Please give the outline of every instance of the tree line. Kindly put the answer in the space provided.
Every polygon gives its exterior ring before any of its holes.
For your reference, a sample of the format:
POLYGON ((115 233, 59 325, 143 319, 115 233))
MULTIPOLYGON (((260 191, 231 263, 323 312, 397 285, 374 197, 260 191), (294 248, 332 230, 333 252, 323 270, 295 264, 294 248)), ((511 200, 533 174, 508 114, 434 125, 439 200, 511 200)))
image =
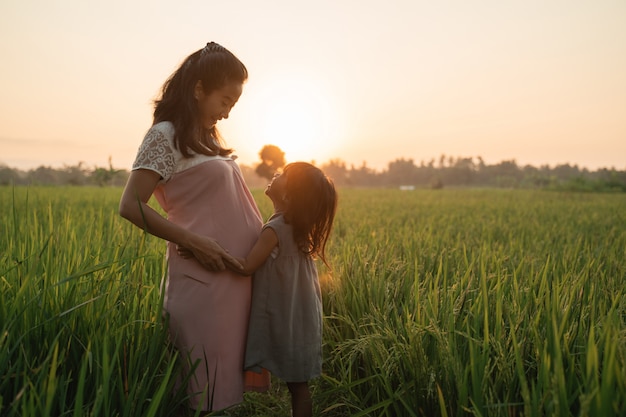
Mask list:
POLYGON ((611 168, 603 168, 593 171, 575 165, 563 164, 552 167, 545 165, 538 167, 528 165, 520 166, 513 160, 507 160, 494 164, 486 164, 481 157, 463 157, 455 158, 442 156, 437 163, 433 160, 416 164, 413 159, 400 158, 390 162, 385 170, 378 172, 369 168, 364 162, 360 167, 349 166, 340 160, 332 160, 321 167, 338 185, 355 186, 412 187, 420 188, 473 187, 525 188, 584 191, 611 192, 626 192, 626 170, 622 171, 611 168))
MULTIPOLYGON (((471 187, 526 188, 604 192, 626 192, 626 171, 613 168, 603 168, 593 171, 575 165, 563 164, 552 167, 545 165, 538 167, 528 165, 520 166, 513 160, 507 160, 494 164, 488 164, 480 157, 454 157, 442 155, 437 159, 415 163, 414 159, 400 158, 388 163, 387 168, 380 170, 371 169, 364 161, 360 166, 350 165, 340 159, 333 159, 318 166, 340 187, 389 187, 418 188, 471 187)), ((84 163, 58 168, 43 166, 27 171, 0 165, 0 185, 37 185, 50 186, 55 185, 78 186, 123 186, 129 174, 127 170, 113 168, 110 157, 108 167, 88 167, 84 163)), ((284 153, 276 146, 266 145, 259 154, 261 162, 255 166, 239 165, 250 188, 264 187, 273 174, 285 165, 284 153)))
MULTIPOLYGON (((420 188, 440 189, 446 186, 463 187, 535 188, 579 191, 626 192, 626 171, 605 168, 594 171, 580 168, 576 165, 564 164, 552 168, 547 165, 536 167, 530 165, 518 166, 515 160, 507 160, 491 165, 485 163, 482 157, 456 157, 441 155, 437 162, 434 158, 427 162, 422 161, 417 165, 413 159, 399 158, 389 163, 386 169, 379 171, 369 168, 364 161, 361 166, 348 165, 340 159, 332 159, 319 167, 339 186, 366 187, 399 187, 407 189, 420 188)), ((277 170, 285 165, 284 151, 273 145, 265 145, 259 154, 261 161, 255 169, 257 176, 269 180, 277 170)))

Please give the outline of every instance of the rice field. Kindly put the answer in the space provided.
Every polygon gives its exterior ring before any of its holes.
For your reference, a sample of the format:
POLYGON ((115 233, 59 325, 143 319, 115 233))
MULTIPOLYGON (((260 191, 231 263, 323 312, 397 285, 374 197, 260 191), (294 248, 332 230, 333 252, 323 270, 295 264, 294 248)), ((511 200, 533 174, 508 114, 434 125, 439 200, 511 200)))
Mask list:
MULTIPOLYGON (((560 193, 522 190, 458 189, 404 191, 392 189, 340 189, 340 205, 329 250, 332 271, 320 266, 324 304, 324 376, 312 382, 316 416, 626 416, 626 194, 560 193)), ((58 187, 1 187, 0 202, 0 416, 180 416, 185 398, 172 392, 179 370, 177 353, 171 349, 161 317, 161 280, 164 271, 163 242, 142 232, 117 215, 120 188, 58 187)), ((269 394, 248 394, 243 404, 220 414, 232 416, 289 416, 289 397, 278 379, 269 394)), ((254 192, 265 218, 270 214, 270 205, 260 189, 254 192)))

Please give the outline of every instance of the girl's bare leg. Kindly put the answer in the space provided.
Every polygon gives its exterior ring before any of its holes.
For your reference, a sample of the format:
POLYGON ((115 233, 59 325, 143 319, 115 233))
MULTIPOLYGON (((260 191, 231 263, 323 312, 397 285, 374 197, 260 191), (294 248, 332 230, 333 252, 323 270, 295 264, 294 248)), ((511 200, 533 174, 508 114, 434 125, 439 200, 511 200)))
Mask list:
POLYGON ((312 400, 310 391, 307 382, 289 382, 287 385, 291 395, 292 403, 292 417, 312 417, 312 400))

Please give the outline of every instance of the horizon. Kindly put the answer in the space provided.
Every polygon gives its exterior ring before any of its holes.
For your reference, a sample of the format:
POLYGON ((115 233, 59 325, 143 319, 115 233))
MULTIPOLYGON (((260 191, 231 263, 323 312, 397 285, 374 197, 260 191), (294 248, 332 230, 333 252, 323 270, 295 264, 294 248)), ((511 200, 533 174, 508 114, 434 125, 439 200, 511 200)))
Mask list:
POLYGON ((130 169, 139 145, 152 120, 152 102, 164 81, 185 57, 213 39, 242 59, 250 75, 238 104, 218 128, 243 165, 254 165, 263 146, 270 143, 282 148, 288 161, 305 160, 323 164, 334 158, 356 167, 364 164, 378 172, 400 158, 429 162, 442 156, 460 158, 481 156, 487 165, 513 160, 520 166, 551 167, 568 164, 593 171, 604 168, 626 169, 626 2, 611 0, 597 4, 579 0, 546 3, 536 0, 513 2, 447 0, 440 2, 398 0, 384 5, 372 0, 321 1, 300 7, 286 0, 273 0, 271 14, 265 5, 239 0, 212 5, 196 0, 180 3, 173 0, 94 3, 70 0, 60 4, 40 0, 8 1, 0 4, 0 47, 5 65, 0 70, 0 163, 18 169, 71 166, 83 161, 88 166, 108 166, 108 157, 118 169, 130 169), (209 15, 221 17, 205 24, 209 15))
MULTIPOLYGON (((560 166, 568 166, 591 172, 605 170, 626 171, 626 167, 622 168, 615 166, 600 166, 592 168, 575 163, 567 162, 552 164, 542 164, 522 163, 514 158, 500 160, 498 161, 487 161, 479 155, 472 156, 454 155, 440 155, 437 157, 426 158, 418 160, 410 157, 400 157, 388 162, 383 166, 379 168, 371 165, 364 161, 358 164, 350 163, 339 158, 331 158, 325 161, 307 160, 291 160, 285 159, 287 164, 292 162, 301 161, 308 162, 320 167, 327 165, 334 161, 344 162, 347 170, 358 169, 364 165, 378 174, 388 170, 389 164, 399 160, 412 160, 415 167, 420 167, 423 161, 426 166, 433 160, 435 168, 439 169, 441 167, 439 162, 441 157, 445 157, 445 168, 449 167, 449 159, 452 157, 455 162, 459 159, 471 158, 473 162, 477 162, 480 157, 486 166, 494 166, 506 162, 514 162, 519 169, 528 166, 539 169, 546 167, 549 169, 554 169, 560 166)), ((0 159, 0 168, 4 167, 15 170, 26 172, 42 168, 49 168, 55 170, 61 170, 65 168, 81 166, 86 169, 109 168, 108 156, 105 164, 89 163, 85 161, 77 161, 70 163, 64 161, 57 165, 45 163, 15 166, 6 163, 0 159)), ((254 168, 261 163, 260 159, 246 162, 236 158, 238 165, 254 168)), ((113 169, 131 171, 131 166, 118 166, 111 158, 111 165, 113 169)))

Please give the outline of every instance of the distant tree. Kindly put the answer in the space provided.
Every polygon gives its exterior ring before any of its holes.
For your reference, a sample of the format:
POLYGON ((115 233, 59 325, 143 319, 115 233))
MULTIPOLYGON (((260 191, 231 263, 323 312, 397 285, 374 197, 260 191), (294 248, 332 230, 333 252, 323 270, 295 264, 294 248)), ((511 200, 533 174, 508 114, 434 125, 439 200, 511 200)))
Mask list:
POLYGON ((445 162, 446 158, 445 154, 442 154, 439 159, 439 168, 441 169, 445 167, 445 162))
POLYGON ((393 161, 388 164, 387 179, 388 184, 393 186, 406 185, 414 185, 415 183, 417 168, 414 163, 413 159, 408 159, 400 158, 393 161))
POLYGON ((435 161, 436 160, 432 159, 427 162, 423 160, 419 163, 421 164, 415 168, 414 180, 415 186, 428 186, 432 180, 432 179, 437 173, 437 168, 435 168, 435 161))
POLYGON ((580 176, 580 171, 577 165, 572 166, 568 163, 562 164, 556 166, 552 171, 553 175, 554 175, 561 181, 569 180, 569 179, 580 176))
POLYGON ((99 186, 104 186, 123 185, 125 181, 125 172, 114 168, 112 162, 112 158, 113 157, 109 156, 108 161, 109 168, 95 167, 91 174, 90 178, 92 182, 99 186))
POLYGON ((277 171, 285 166, 286 162, 285 163, 284 152, 280 148, 274 145, 265 145, 259 153, 260 158, 262 162, 257 166, 255 170, 258 175, 269 180, 271 180, 274 175, 277 171))
POLYGON ((595 177, 599 181, 603 183, 606 190, 609 191, 619 191, 626 192, 626 171, 618 171, 613 168, 610 170, 604 168, 598 171, 591 177, 595 177))
POLYGON ((350 180, 350 185, 357 186, 374 186, 378 183, 376 171, 373 169, 368 167, 364 160, 362 164, 358 169, 353 164, 348 172, 350 180))
POLYGON ((50 167, 43 166, 39 166, 38 168, 29 171, 28 176, 31 184, 36 185, 54 185, 60 183, 59 178, 60 176, 58 171, 50 167))
POLYGON ((0 185, 18 185, 20 182, 20 178, 19 171, 10 168, 6 165, 0 164, 0 185))
POLYGON ((456 159, 453 165, 451 164, 448 170, 449 172, 447 177, 449 184, 462 185, 469 185, 473 183, 475 178, 475 174, 478 168, 474 163, 472 157, 462 158, 460 157, 456 159))
POLYGON ((506 188, 514 188, 518 186, 521 181, 523 173, 516 163, 515 159, 510 160, 505 160, 496 165, 490 166, 489 170, 491 175, 491 180, 495 186, 506 188))
POLYGON ((59 172, 61 184, 66 185, 85 185, 88 174, 87 169, 83 167, 84 162, 80 161, 77 165, 72 166, 68 165, 64 165, 63 169, 59 172))
POLYGON ((545 175, 536 168, 530 165, 526 165, 522 168, 523 176, 521 186, 524 188, 544 188, 548 186, 550 182, 550 177, 547 175, 545 175))
POLYGON ((328 177, 332 179, 335 185, 347 185, 349 182, 349 176, 347 168, 345 162, 340 159, 330 159, 326 164, 322 165, 321 169, 328 177))

